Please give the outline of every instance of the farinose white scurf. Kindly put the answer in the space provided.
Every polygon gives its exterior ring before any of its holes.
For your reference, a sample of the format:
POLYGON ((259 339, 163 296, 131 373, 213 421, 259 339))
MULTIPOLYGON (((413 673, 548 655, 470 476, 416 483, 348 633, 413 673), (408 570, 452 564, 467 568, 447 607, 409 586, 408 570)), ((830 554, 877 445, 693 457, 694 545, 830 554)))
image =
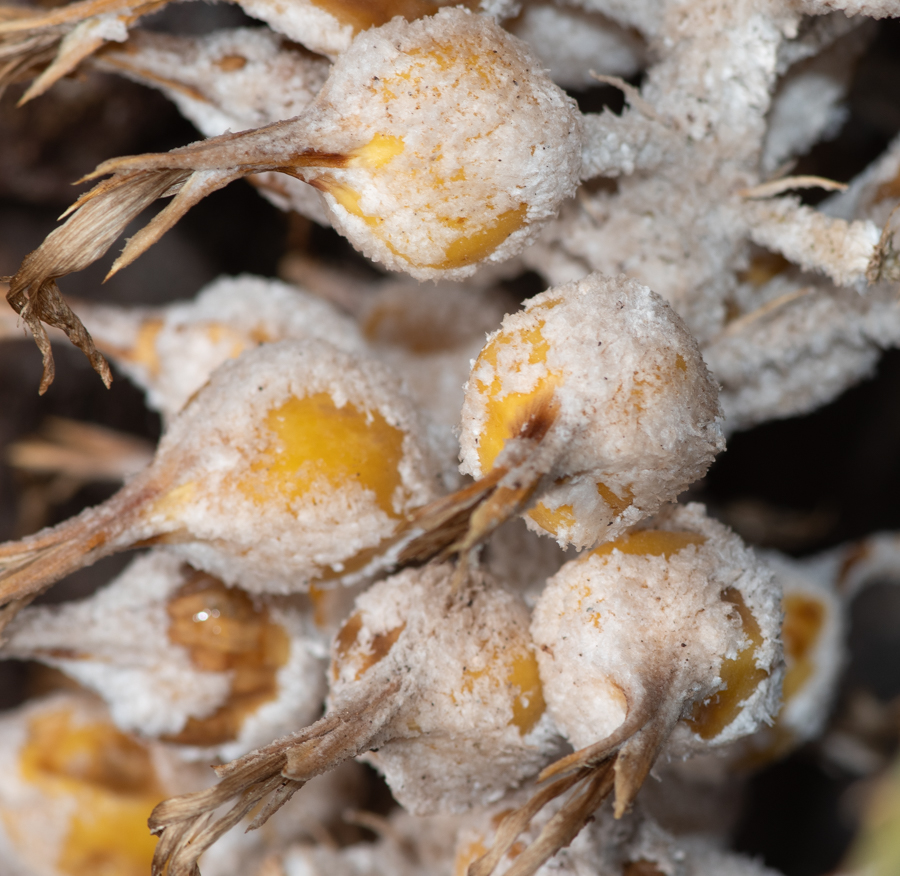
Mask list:
POLYGON ((380 363, 351 356, 322 341, 314 339, 263 345, 223 364, 174 421, 160 442, 154 461, 105 503, 55 527, 0 547, 0 624, 57 579, 102 557, 137 545, 162 544, 196 567, 254 593, 303 593, 312 580, 345 578, 374 564, 408 512, 437 495, 441 477, 426 440, 427 432, 407 397, 380 363))
POLYGON ((525 45, 487 18, 454 7, 411 23, 400 19, 360 34, 335 64, 316 100, 301 116, 251 131, 224 135, 167 153, 114 159, 99 166, 89 178, 112 174, 68 209, 73 215, 25 259, 10 283, 8 300, 27 322, 46 357, 42 390, 52 381, 51 357, 42 322, 63 328, 107 379, 106 367, 83 327, 62 299, 55 281, 100 259, 132 219, 157 198, 175 195, 173 202, 130 239, 111 272, 131 263, 204 196, 248 174, 277 170, 305 181, 319 190, 333 225, 369 258, 420 279, 463 278, 473 273, 479 263, 502 261, 519 252, 557 212, 561 203, 575 192, 582 169, 583 123, 573 101, 551 82, 525 45))
POLYGON ((564 565, 548 583, 535 608, 532 630, 548 712, 558 728, 578 750, 545 769, 540 779, 557 778, 501 822, 494 847, 470 868, 471 876, 489 876, 533 817, 550 801, 580 784, 582 793, 572 797, 523 855, 515 876, 530 876, 557 850, 570 841, 608 794, 614 793, 616 818, 625 814, 657 758, 664 749, 678 757, 701 753, 735 742, 771 720, 778 708, 783 670, 781 642, 781 592, 771 573, 728 528, 708 518, 702 505, 682 506, 655 520, 651 528, 634 531, 564 565))
POLYGON ((194 876, 198 856, 260 803, 250 829, 260 826, 309 779, 369 750, 401 805, 415 814, 460 811, 497 800, 508 789, 531 777, 558 752, 559 740, 547 716, 528 627, 527 606, 489 577, 475 571, 457 588, 453 566, 433 564, 424 569, 405 570, 364 592, 333 643, 329 710, 317 723, 216 769, 221 781, 214 788, 163 802, 150 819, 151 829, 160 835, 152 873, 170 876, 194 876), (206 816, 235 798, 233 808, 215 820, 206 816))
POLYGON ((529 527, 555 536, 560 545, 590 546, 615 537, 660 508, 704 474, 723 445, 716 387, 695 341, 676 312, 662 298, 633 280, 593 274, 579 281, 551 289, 529 300, 523 310, 505 318, 475 361, 467 386, 460 435, 462 470, 481 480, 417 513, 413 524, 425 531, 406 548, 402 559, 418 563, 436 554, 466 553, 512 515, 527 509, 529 527))

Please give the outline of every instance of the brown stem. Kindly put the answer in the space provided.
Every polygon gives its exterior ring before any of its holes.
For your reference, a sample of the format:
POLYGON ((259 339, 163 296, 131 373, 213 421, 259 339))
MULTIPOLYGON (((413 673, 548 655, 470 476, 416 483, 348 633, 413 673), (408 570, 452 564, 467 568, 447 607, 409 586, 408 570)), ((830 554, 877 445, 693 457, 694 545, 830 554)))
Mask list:
POLYGON ((207 790, 165 800, 154 809, 148 822, 152 832, 160 836, 153 861, 152 876, 198 876, 197 858, 222 835, 238 823, 268 796, 269 800, 247 829, 257 829, 310 779, 369 749, 396 713, 401 701, 399 681, 389 684, 359 707, 350 707, 329 713, 313 725, 217 768, 220 783, 207 790), (223 816, 214 820, 211 813, 234 798, 240 798, 223 816))
POLYGON ((0 632, 21 608, 59 579, 106 556, 130 546, 127 534, 148 502, 162 491, 157 481, 146 476, 137 478, 100 506, 87 509, 72 519, 16 542, 0 544, 0 632))

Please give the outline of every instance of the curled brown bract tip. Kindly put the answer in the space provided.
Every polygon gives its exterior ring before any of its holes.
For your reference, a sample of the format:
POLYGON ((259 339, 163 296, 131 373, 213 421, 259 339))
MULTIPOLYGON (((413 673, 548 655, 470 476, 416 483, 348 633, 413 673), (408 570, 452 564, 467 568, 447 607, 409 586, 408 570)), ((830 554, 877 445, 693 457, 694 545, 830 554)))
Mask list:
POLYGON ((558 851, 571 843, 612 790, 614 781, 613 760, 607 760, 599 764, 575 772, 538 791, 525 805, 507 814, 500 823, 491 850, 470 865, 467 876, 490 876, 521 834, 527 828, 531 821, 547 804, 574 788, 578 788, 581 792, 571 796, 541 830, 538 836, 517 857, 506 873, 515 876, 531 876, 558 851))
POLYGON ((247 829, 252 830, 261 826, 310 779, 367 750, 375 737, 395 714, 400 683, 394 681, 359 707, 330 713, 309 727, 214 769, 221 780, 212 788, 162 801, 152 812, 148 822, 151 832, 159 836, 151 870, 152 876, 199 876, 198 860, 202 853, 255 809, 260 807, 247 829), (236 802, 224 815, 214 818, 215 810, 236 798, 236 802))
POLYGON ((52 383, 55 375, 55 367, 50 340, 43 325, 61 329, 75 346, 82 350, 108 389, 112 382, 112 373, 106 360, 96 347, 90 335, 79 318, 64 300, 56 283, 52 278, 32 283, 23 282, 22 270, 14 277, 5 279, 10 283, 6 299, 28 326, 42 355, 43 369, 39 392, 42 396, 52 383))

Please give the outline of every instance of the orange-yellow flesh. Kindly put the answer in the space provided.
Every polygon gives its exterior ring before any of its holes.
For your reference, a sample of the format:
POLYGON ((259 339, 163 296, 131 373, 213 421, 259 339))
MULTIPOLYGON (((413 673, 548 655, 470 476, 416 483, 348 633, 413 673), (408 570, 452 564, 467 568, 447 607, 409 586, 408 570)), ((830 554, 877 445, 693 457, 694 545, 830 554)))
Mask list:
POLYGON ((39 787, 52 797, 66 797, 76 800, 76 805, 57 865, 59 871, 67 876, 145 876, 149 872, 156 841, 147 828, 147 818, 154 807, 166 794, 158 783, 149 752, 145 747, 106 723, 75 724, 68 708, 42 714, 32 719, 19 761, 23 780, 39 787))
POLYGON ((508 439, 535 431, 545 431, 556 415, 555 391, 562 378, 560 372, 548 371, 536 381, 534 388, 528 392, 509 392, 502 394, 502 380, 496 373, 498 358, 503 347, 513 344, 527 348, 527 364, 533 365, 546 362, 549 346, 541 331, 545 323, 542 319, 534 328, 501 333, 488 343, 480 354, 473 370, 477 370, 486 361, 496 372, 490 385, 476 381, 479 392, 486 395, 486 420, 479 440, 478 453, 482 474, 489 472, 508 439))
MULTIPOLYGON (((443 258, 436 262, 422 265, 413 252, 402 251, 383 233, 379 231, 383 223, 382 217, 365 213, 359 203, 361 196, 355 189, 329 175, 324 175, 314 181, 315 187, 327 192, 349 213, 362 219, 386 245, 391 252, 415 266, 444 270, 449 270, 474 264, 485 258, 496 249, 515 231, 524 224, 527 212, 527 205, 523 203, 517 207, 497 215, 492 222, 484 222, 482 217, 474 218, 461 216, 440 219, 441 224, 458 232, 457 236, 446 246, 443 258)), ((376 167, 381 165, 366 165, 360 165, 376 167)))
POLYGON ((313 5, 327 12, 342 25, 350 25, 355 33, 385 24, 397 15, 410 21, 423 17, 433 15, 438 11, 438 5, 420 0, 312 0, 313 5))
MULTIPOLYGON (((533 653, 526 649, 512 649, 506 652, 494 651, 487 665, 481 670, 472 670, 466 669, 463 674, 462 692, 469 693, 473 690, 474 681, 485 676, 497 685, 504 685, 518 692, 512 707, 513 716, 510 722, 523 736, 530 732, 540 719, 546 707, 537 661, 533 653)), ((451 693, 451 698, 456 701, 451 693)))
POLYGON ((232 672, 231 689, 226 702, 207 718, 190 718, 181 732, 167 737, 168 741, 192 745, 216 745, 235 739, 248 716, 277 696, 277 671, 288 661, 291 641, 283 628, 270 620, 266 610, 255 606, 247 594, 239 589, 227 588, 220 580, 199 572, 168 601, 167 610, 170 621, 168 633, 169 640, 188 649, 192 663, 200 671, 228 671, 232 672))
POLYGON ((475 264, 488 256, 525 223, 527 212, 527 204, 521 203, 517 207, 501 213, 491 222, 485 223, 477 217, 457 217, 441 220, 445 226, 454 228, 461 233, 446 247, 444 259, 427 266, 435 269, 448 270, 475 264))
POLYGON ((661 556, 667 558, 691 545, 702 546, 707 539, 696 532, 656 530, 639 530, 625 535, 613 541, 604 544, 584 556, 606 556, 617 550, 627 555, 661 556))
POLYGON ((528 512, 528 516, 532 519, 543 529, 553 535, 558 535, 561 528, 571 528, 576 522, 573 506, 568 504, 562 505, 552 510, 542 503, 538 503, 535 507, 528 512))
POLYGON ((825 619, 825 607, 821 601, 799 594, 788 594, 783 597, 784 618, 782 628, 782 637, 787 668, 783 684, 783 699, 786 703, 803 687, 812 675, 815 669, 811 656, 820 635, 825 619))
POLYGON ((163 327, 164 323, 162 319, 148 319, 141 324, 137 331, 134 343, 129 347, 120 346, 100 338, 95 339, 97 346, 101 351, 121 360, 139 365, 145 368, 151 377, 158 376, 161 364, 156 347, 157 336, 163 327))
POLYGON ((462 847, 457 853, 454 862, 453 876, 468 876, 469 866, 475 861, 487 853, 487 849, 482 840, 476 839, 462 847))
POLYGON ((337 658, 332 665, 333 678, 337 679, 340 674, 339 663, 353 661, 357 669, 354 679, 359 680, 367 671, 387 656, 393 646, 397 641, 405 628, 405 622, 387 632, 374 635, 368 647, 364 649, 360 646, 358 639, 363 623, 361 614, 357 612, 350 616, 337 634, 336 641, 337 658))
POLYGON ((597 482, 596 487, 599 494, 604 500, 616 516, 624 512, 632 503, 634 499, 634 494, 630 486, 625 488, 625 493, 620 497, 602 482, 597 482))
POLYGON ((723 600, 735 606, 741 620, 742 630, 751 643, 734 658, 724 660, 719 672, 725 687, 705 701, 695 704, 691 716, 687 721, 692 730, 705 741, 715 738, 738 716, 742 705, 768 675, 767 670, 758 668, 755 664, 757 648, 762 645, 763 639, 759 625, 746 605, 739 591, 730 587, 722 596, 723 600))
MULTIPOLYGON (((349 213, 362 219, 393 254, 417 267, 450 270, 468 266, 483 260, 527 222, 528 203, 494 205, 489 192, 475 208, 467 194, 478 181, 488 183, 483 169, 463 166, 445 157, 438 149, 437 153, 413 153, 409 161, 387 172, 393 175, 379 177, 381 185, 414 192, 427 199, 416 208, 427 233, 433 228, 433 241, 443 247, 443 256, 426 262, 418 245, 402 243, 401 238, 383 227, 384 216, 364 212, 360 205, 361 190, 329 173, 318 173, 308 182, 328 193, 349 213)), ((500 87, 501 72, 494 57, 480 45, 436 43, 407 51, 405 58, 412 62, 406 70, 372 81, 373 100, 380 97, 387 106, 401 95, 419 97, 423 102, 432 100, 436 68, 445 76, 469 77, 473 74, 481 80, 473 88, 491 91, 500 87)), ((403 138, 379 132, 368 144, 345 155, 304 152, 292 157, 289 167, 295 171, 302 167, 331 168, 363 167, 378 171, 404 150, 403 138)), ((457 82, 456 88, 472 92, 457 82)))
POLYGON ((237 483, 238 488, 250 499, 261 505, 280 500, 286 504, 305 495, 323 480, 339 491, 354 483, 373 492, 378 506, 387 514, 394 517, 393 498, 395 491, 401 484, 399 469, 403 453, 403 433, 391 425, 376 411, 365 412, 348 403, 338 408, 328 393, 319 393, 303 398, 293 398, 269 413, 264 426, 269 437, 268 445, 237 483))

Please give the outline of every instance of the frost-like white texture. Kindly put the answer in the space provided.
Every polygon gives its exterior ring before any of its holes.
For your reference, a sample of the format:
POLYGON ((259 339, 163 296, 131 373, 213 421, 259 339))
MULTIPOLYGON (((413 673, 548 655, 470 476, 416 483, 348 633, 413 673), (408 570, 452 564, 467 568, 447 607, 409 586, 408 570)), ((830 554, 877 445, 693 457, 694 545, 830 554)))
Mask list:
POLYGON ((372 745, 378 750, 366 756, 383 773, 395 797, 413 814, 457 812, 493 801, 537 772, 558 752, 559 740, 545 713, 540 683, 528 629, 529 612, 520 599, 502 590, 493 579, 479 575, 455 589, 452 567, 431 565, 419 570, 407 570, 372 587, 357 599, 356 608, 335 640, 329 701, 331 709, 355 708, 374 698, 389 682, 400 683, 394 714, 372 745))
POLYGON ((883 347, 900 345, 900 308, 895 291, 888 283, 871 288, 862 296, 853 290, 830 287, 810 277, 791 273, 771 281, 765 288, 753 291, 758 310, 734 321, 704 348, 704 358, 722 387, 719 398, 724 412, 726 432, 748 428, 761 422, 805 413, 835 398, 842 391, 873 372, 883 347))
POLYGON ((190 38, 146 31, 135 32, 126 48, 110 47, 95 62, 101 69, 114 71, 139 82, 157 87, 207 136, 248 129, 299 115, 312 101, 326 80, 331 65, 326 60, 292 48, 284 38, 264 28, 237 28, 190 38))
POLYGON ((834 136, 847 119, 848 111, 843 105, 855 64, 874 32, 868 27, 858 27, 850 34, 819 54, 791 68, 778 84, 768 116, 768 127, 761 163, 764 173, 774 173, 791 157, 804 154, 817 142, 834 136))
MULTIPOLYGON (((161 90, 206 137, 253 128, 299 115, 312 101, 327 77, 330 67, 327 61, 289 46, 284 38, 264 28, 240 28, 219 31, 201 37, 187 38, 145 31, 134 33, 124 49, 109 48, 93 62, 100 69, 118 73, 140 83, 161 90)), ((265 173, 251 177, 251 181, 281 209, 292 209, 322 224, 328 224, 327 214, 316 191, 300 181, 281 174, 265 173)))
POLYGON ((206 382, 219 365, 262 343, 320 337, 341 350, 361 354, 367 347, 354 322, 321 299, 280 281, 244 275, 236 277, 221 277, 200 290, 194 300, 171 304, 164 308, 127 310, 108 305, 87 305, 83 310, 83 319, 99 348, 146 393, 148 404, 169 421, 206 382))
MULTIPOLYGON (((457 0, 435 0, 431 3, 376 0, 354 3, 337 2, 331 3, 326 0, 240 0, 241 8, 248 14, 265 22, 274 30, 302 44, 312 51, 334 58, 348 50, 354 37, 361 31, 386 23, 394 16, 415 16, 429 14, 434 7, 455 6, 457 0)), ((515 13, 518 3, 514 0, 480 0, 477 7, 486 14, 502 18, 515 13)))
POLYGON ((508 25, 511 32, 531 46, 532 50, 545 65, 553 81, 566 88, 585 88, 597 83, 590 72, 627 77, 634 75, 647 61, 647 46, 633 30, 628 30, 602 15, 558 5, 552 2, 534 2, 527 5, 519 17, 508 25))
MULTIPOLYGON (((60 865, 67 851, 76 862, 104 852, 104 830, 116 830, 125 846, 139 843, 146 835, 145 820, 160 795, 182 793, 204 787, 206 776, 198 769, 180 762, 176 754, 160 743, 134 741, 117 731, 101 704, 91 696, 72 692, 57 694, 4 713, 0 721, 0 868, 5 876, 63 876, 71 870, 60 865), (92 807, 94 834, 83 828, 86 807, 92 807)), ((130 849, 123 858, 130 862, 143 857, 140 847, 130 849)), ((149 869, 150 857, 150 844, 145 845, 146 864, 149 869)))
POLYGON ((839 566, 834 552, 801 562, 769 551, 761 555, 774 573, 783 590, 784 619, 782 633, 786 664, 783 701, 772 730, 762 730, 760 739, 750 738, 749 743, 759 751, 768 739, 778 749, 802 744, 821 735, 837 695, 839 675, 846 660, 846 626, 844 601, 836 586, 839 566))
POLYGON ((881 231, 873 222, 866 220, 849 222, 827 216, 820 211, 801 205, 796 198, 780 198, 767 201, 748 203, 744 210, 752 223, 751 238, 755 243, 782 254, 805 270, 819 270, 825 273, 839 286, 854 286, 864 283, 866 271, 875 253, 875 248, 881 236, 881 231))
MULTIPOLYGON (((551 82, 525 46, 487 18, 460 9, 445 9, 436 15, 410 23, 401 20, 361 33, 336 63, 311 109, 294 123, 298 138, 320 152, 354 158, 323 171, 312 166, 302 175, 321 189, 335 225, 361 252, 392 269, 407 272, 419 279, 462 278, 473 274, 479 261, 498 262, 510 258, 535 238, 541 226, 556 215, 561 202, 573 194, 582 166, 581 118, 572 101, 551 82)), ((272 140, 278 150, 288 146, 272 140)))
POLYGON ((613 734, 631 716, 649 710, 675 727, 668 749, 679 756, 728 744, 754 731, 777 712, 782 674, 780 592, 770 573, 729 529, 707 517, 703 506, 691 504, 663 516, 645 533, 651 540, 658 531, 659 544, 628 543, 643 536, 643 531, 606 546, 566 565, 548 583, 536 607, 532 627, 549 713, 576 749, 588 746, 613 734), (720 729, 711 735, 702 721, 674 724, 681 717, 691 718, 693 705, 714 697, 722 688, 742 680, 729 677, 722 667, 752 647, 752 666, 765 675, 734 707, 720 729), (740 605, 752 616, 752 622, 744 621, 740 605), (671 544, 664 537, 669 532, 679 534, 671 544), (758 641, 753 641, 753 622, 758 628, 758 641))
POLYGON ((544 478, 535 495, 540 515, 551 515, 553 531, 561 545, 587 546, 614 537, 670 500, 703 474, 722 445, 715 389, 695 342, 676 313, 648 288, 623 277, 609 279, 595 273, 584 280, 548 290, 529 300, 525 309, 505 318, 500 331, 491 335, 468 380, 460 438, 462 471, 480 478, 493 466, 498 453, 539 421, 550 423, 539 443, 537 470, 544 478))
POLYGON ((702 344, 721 331, 740 272, 749 258, 751 240, 772 247, 808 270, 822 271, 839 283, 862 284, 879 235, 871 222, 835 223, 821 213, 783 198, 773 202, 748 202, 744 192, 765 181, 766 168, 792 158, 837 122, 832 110, 845 62, 828 65, 827 80, 816 79, 816 61, 808 61, 808 69, 792 66, 846 35, 830 54, 850 58, 866 35, 849 32, 842 13, 799 30, 800 16, 784 4, 761 2, 726 4, 705 0, 687 5, 672 3, 641 4, 635 9, 653 20, 640 22, 613 3, 588 3, 621 22, 639 26, 649 36, 658 58, 649 68, 640 92, 625 95, 630 106, 619 117, 608 111, 587 117, 584 174, 616 177, 616 185, 588 184, 522 257, 553 283, 566 282, 594 269, 609 274, 625 273, 653 288, 673 304, 702 344), (780 74, 784 74, 780 101, 773 102, 780 74), (791 111, 805 88, 801 109, 791 111))
MULTIPOLYGON (((661 827, 639 806, 620 819, 615 819, 609 805, 602 807, 572 842, 536 871, 536 876, 628 876, 633 873, 666 876, 779 876, 776 872, 740 855, 723 851, 705 836, 673 836, 661 827)), ((509 796, 484 812, 467 818, 459 830, 453 872, 459 874, 491 845, 502 815, 525 802, 525 796, 520 792, 509 796)), ((545 807, 521 836, 516 853, 504 856, 494 873, 501 876, 509 870, 521 854, 521 846, 533 842, 562 805, 560 799, 545 807)))
MULTIPOLYGON (((400 516, 436 496, 438 477, 419 417, 381 364, 352 357, 319 340, 262 345, 219 367, 204 388, 172 423, 162 440, 148 477, 176 468, 163 497, 144 513, 134 535, 174 531, 183 535, 170 549, 197 567, 252 591, 288 593, 304 591, 310 579, 330 572, 339 577, 346 563, 394 534, 400 516), (324 393, 338 410, 348 405, 373 422, 376 415, 400 434, 402 454, 396 464, 397 486, 385 511, 372 490, 351 478, 341 483, 331 483, 325 474, 316 474, 316 456, 297 459, 298 470, 286 472, 267 487, 263 465, 276 463, 280 445, 275 444, 266 418, 289 402, 324 393), (292 478, 304 477, 304 466, 312 466, 313 478, 308 489, 292 490, 292 478)), ((321 447, 313 453, 335 453, 335 448, 321 447)))
POLYGON ((277 861, 284 876, 453 876, 453 849, 460 820, 457 816, 410 816, 401 809, 395 809, 385 823, 384 830, 376 843, 358 843, 340 848, 328 848, 321 845, 296 845, 285 852, 277 861))
MULTIPOLYGON (((3 656, 36 659, 58 668, 102 697, 108 705, 112 719, 123 730, 149 737, 178 734, 190 718, 207 718, 227 702, 232 692, 232 672, 207 670, 193 662, 187 649, 171 640, 168 632, 172 622, 166 607, 197 574, 176 557, 157 551, 136 559, 122 574, 92 597, 81 601, 24 610, 10 630, 3 656)), ((194 752, 195 759, 232 758, 316 719, 325 693, 324 670, 304 632, 304 620, 296 610, 283 609, 274 612, 273 621, 281 626, 290 641, 286 664, 278 670, 272 700, 247 714, 233 742, 194 752)))

